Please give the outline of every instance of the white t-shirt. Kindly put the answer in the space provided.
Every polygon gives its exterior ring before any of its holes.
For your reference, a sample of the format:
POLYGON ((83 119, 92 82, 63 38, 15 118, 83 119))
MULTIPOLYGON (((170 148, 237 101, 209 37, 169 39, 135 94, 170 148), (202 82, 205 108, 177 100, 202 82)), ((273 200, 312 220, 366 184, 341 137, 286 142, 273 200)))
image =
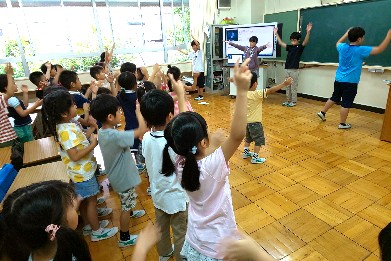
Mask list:
MULTIPOLYGON (((181 186, 180 182, 174 172, 171 176, 167 177, 160 173, 162 168, 163 152, 166 142, 164 135, 164 131, 157 131, 153 132, 146 132, 142 141, 142 153, 145 158, 145 162, 149 177, 151 189, 151 196, 155 207, 163 211, 168 214, 174 214, 186 210, 188 199, 186 192, 181 186)), ((176 155, 172 150, 168 151, 176 155)))
POLYGON ((204 72, 203 55, 203 54, 202 50, 198 50, 197 52, 193 52, 189 53, 189 59, 191 59, 192 60, 193 72, 204 72))

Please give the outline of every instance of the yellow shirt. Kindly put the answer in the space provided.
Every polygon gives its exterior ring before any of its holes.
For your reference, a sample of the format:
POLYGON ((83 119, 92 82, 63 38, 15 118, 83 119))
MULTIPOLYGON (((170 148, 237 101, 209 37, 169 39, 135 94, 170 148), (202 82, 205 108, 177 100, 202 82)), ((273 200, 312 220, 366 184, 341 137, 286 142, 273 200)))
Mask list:
POLYGON ((262 120, 262 104, 263 98, 267 98, 267 91, 265 88, 264 90, 260 90, 250 91, 247 93, 248 103, 247 121, 248 123, 261 122, 262 120))
POLYGON ((62 124, 57 124, 57 132, 60 145, 59 150, 62 160, 67 167, 67 173, 70 179, 75 183, 87 181, 93 177, 97 166, 96 160, 94 156, 92 151, 81 159, 77 161, 72 161, 67 154, 67 150, 76 147, 79 151, 89 146, 89 142, 86 137, 81 130, 76 124, 72 123, 64 123, 62 124))

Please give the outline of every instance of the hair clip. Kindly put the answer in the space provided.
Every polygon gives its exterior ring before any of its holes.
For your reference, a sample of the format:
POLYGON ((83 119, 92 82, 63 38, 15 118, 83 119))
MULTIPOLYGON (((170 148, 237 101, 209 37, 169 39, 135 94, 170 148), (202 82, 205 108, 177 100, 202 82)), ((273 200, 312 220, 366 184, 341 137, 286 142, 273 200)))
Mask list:
POLYGON ((51 224, 47 226, 45 230, 45 232, 49 233, 50 235, 50 239, 52 242, 55 238, 55 237, 57 230, 61 229, 59 228, 61 227, 54 224, 51 224))
POLYGON ((196 154, 197 150, 197 147, 195 146, 193 146, 190 151, 192 154, 196 154))

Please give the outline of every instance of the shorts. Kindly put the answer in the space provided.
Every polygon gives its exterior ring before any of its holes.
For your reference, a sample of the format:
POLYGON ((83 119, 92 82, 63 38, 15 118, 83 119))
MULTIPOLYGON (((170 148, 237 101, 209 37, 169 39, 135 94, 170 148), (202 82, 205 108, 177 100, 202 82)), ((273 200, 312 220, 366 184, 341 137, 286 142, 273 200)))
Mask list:
POLYGON ((134 186, 132 189, 131 187, 128 191, 124 192, 118 192, 120 198, 121 206, 122 211, 126 212, 131 210, 132 209, 136 206, 136 202, 137 196, 134 186))
POLYGON ((202 88, 206 87, 205 86, 205 79, 204 72, 200 72, 198 77, 197 78, 197 87, 202 88))
POLYGON ((73 183, 75 188, 76 194, 80 196, 83 199, 91 197, 97 195, 99 192, 99 186, 95 176, 92 177, 92 178, 86 181, 80 182, 75 182, 73 183))
POLYGON ((19 141, 23 143, 34 140, 33 132, 31 123, 27 125, 21 126, 14 126, 14 129, 18 138, 19 138, 19 141))
POLYGON ((210 257, 204 255, 200 253, 195 249, 185 240, 181 251, 180 254, 183 258, 183 260, 188 261, 219 261, 223 259, 217 259, 210 257))
POLYGON ((248 143, 255 142, 255 146, 260 146, 265 145, 265 141, 263 127, 261 123, 260 122, 257 122, 253 123, 247 123, 246 130, 246 136, 245 141, 248 143))
POLYGON ((334 91, 330 100, 334 101, 336 103, 340 102, 342 98, 341 106, 345 108, 351 108, 357 92, 358 83, 354 83, 342 82, 335 81, 334 84, 334 91))

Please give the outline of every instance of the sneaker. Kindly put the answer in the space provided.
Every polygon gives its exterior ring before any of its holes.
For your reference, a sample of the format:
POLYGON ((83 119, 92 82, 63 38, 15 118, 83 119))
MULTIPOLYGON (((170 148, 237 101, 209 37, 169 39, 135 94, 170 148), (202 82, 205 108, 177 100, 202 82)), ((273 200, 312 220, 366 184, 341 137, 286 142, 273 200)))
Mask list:
POLYGON ((253 152, 249 152, 251 151, 247 152, 243 152, 242 157, 243 159, 247 159, 248 157, 252 157, 253 156, 253 152))
POLYGON ((254 164, 261 164, 265 162, 266 160, 267 159, 258 157, 256 158, 252 157, 251 159, 251 163, 254 164))
POLYGON ((296 106, 296 103, 295 102, 291 102, 286 105, 288 107, 292 107, 296 106))
POLYGON ((97 200, 97 205, 99 205, 105 202, 106 197, 104 196, 100 197, 98 197, 97 200))
POLYGON ((116 235, 118 231, 118 229, 117 227, 113 227, 111 228, 101 228, 97 231, 92 231, 90 237, 91 235, 91 241, 95 242, 98 241, 102 240, 107 239, 116 235))
MULTIPOLYGON (((83 230, 83 235, 86 236, 91 234, 92 230, 90 225, 89 224, 85 226, 84 226, 82 230, 83 230)), ((109 222, 108 220, 102 220, 98 222, 100 223, 99 224, 101 228, 104 228, 108 226, 109 222)))
POLYGON ((139 218, 145 215, 145 211, 143 210, 133 210, 133 215, 132 213, 131 218, 139 218))
POLYGON ((146 191, 147 195, 151 195, 151 188, 149 186, 146 191))
POLYGON ((193 99, 198 101, 200 100, 203 100, 205 98, 203 96, 199 96, 193 99))
POLYGON ((101 217, 106 216, 112 213, 112 208, 97 208, 98 213, 98 217, 101 217))
POLYGON ((282 106, 286 106, 291 102, 285 101, 287 102, 283 102, 282 105, 282 106))
POLYGON ((118 242, 118 246, 121 247, 121 248, 135 245, 138 238, 138 235, 130 235, 130 239, 125 241, 119 240, 118 242))
POLYGON ((326 117, 322 112, 318 112, 317 114, 319 118, 323 121, 326 121, 326 117))
POLYGON ((168 261, 173 254, 174 254, 174 250, 173 249, 170 253, 164 256, 159 256, 159 261, 168 261))
POLYGON ((139 174, 141 174, 146 168, 145 164, 143 163, 138 163, 140 164, 136 164, 136 166, 138 170, 139 174))
POLYGON ((339 124, 338 129, 350 129, 352 127, 351 124, 346 123, 345 125, 341 124, 339 124))

